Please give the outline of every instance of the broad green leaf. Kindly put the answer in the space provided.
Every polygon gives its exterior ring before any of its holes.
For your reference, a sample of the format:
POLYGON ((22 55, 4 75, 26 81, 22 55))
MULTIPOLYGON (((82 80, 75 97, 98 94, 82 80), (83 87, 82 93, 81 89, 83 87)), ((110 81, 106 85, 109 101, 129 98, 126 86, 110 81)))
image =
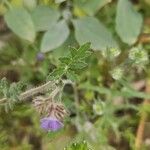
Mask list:
POLYGON ((116 25, 116 30, 118 34, 122 40, 124 42, 130 45, 135 43, 141 30, 142 26, 143 19, 142 18, 141 14, 135 11, 133 7, 131 2, 128 0, 119 0, 118 3, 117 8, 116 25))
POLYGON ((69 31, 70 32, 68 27, 65 21, 63 20, 59 21, 56 25, 53 26, 44 34, 41 45, 41 50, 42 52, 46 52, 51 51, 51 50, 56 48, 63 44, 66 40, 69 35, 69 31))
POLYGON ((94 16, 95 13, 108 3, 112 1, 110 0, 88 0, 80 1, 76 0, 76 4, 82 9, 89 15, 92 16, 94 16))
POLYGON ((36 7, 37 3, 37 0, 23 0, 23 6, 25 6, 25 8, 29 9, 27 10, 32 10, 36 7))
POLYGON ((105 50, 110 47, 117 47, 117 44, 113 38, 111 34, 103 24, 95 18, 93 17, 84 17, 84 18, 73 20, 73 22, 75 29, 75 35, 76 39, 80 45, 87 42, 91 42, 91 45, 92 49, 97 50, 105 50))
POLYGON ((22 7, 23 1, 21 0, 11 0, 10 4, 14 7, 22 7))
POLYGON ((35 38, 36 34, 33 22, 32 21, 30 14, 24 9, 22 8, 12 8, 14 9, 10 9, 5 15, 5 20, 9 28, 17 35, 21 38, 22 38, 31 42, 33 42, 35 38))
POLYGON ((57 59, 59 59, 61 57, 67 56, 67 55, 69 52, 69 48, 67 47, 71 47, 68 45, 75 46, 77 45, 77 43, 75 39, 74 34, 71 32, 68 37, 66 41, 59 47, 53 50, 52 55, 57 59))
POLYGON ((32 14, 33 21, 35 25, 37 31, 45 31, 49 29, 50 27, 56 23, 60 16, 60 13, 56 10, 46 6, 40 6, 36 7, 33 11, 32 14))

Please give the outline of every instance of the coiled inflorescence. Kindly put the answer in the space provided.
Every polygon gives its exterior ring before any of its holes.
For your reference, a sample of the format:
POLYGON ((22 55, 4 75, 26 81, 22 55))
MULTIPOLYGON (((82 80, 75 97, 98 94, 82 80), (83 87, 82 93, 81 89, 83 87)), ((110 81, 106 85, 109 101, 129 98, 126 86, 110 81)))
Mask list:
POLYGON ((33 105, 37 111, 38 111, 41 116, 42 119, 40 120, 41 126, 41 128, 47 131, 56 131, 63 127, 63 121, 64 119, 68 114, 67 110, 66 110, 64 105, 62 103, 53 101, 51 98, 52 97, 45 98, 41 96, 36 97, 33 101, 33 105))

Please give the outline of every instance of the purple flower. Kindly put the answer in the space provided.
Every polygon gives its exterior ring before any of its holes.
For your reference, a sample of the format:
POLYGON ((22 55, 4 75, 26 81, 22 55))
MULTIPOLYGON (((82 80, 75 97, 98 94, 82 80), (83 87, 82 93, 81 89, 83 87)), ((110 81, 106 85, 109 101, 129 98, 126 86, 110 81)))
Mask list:
POLYGON ((36 57, 37 57, 38 62, 39 61, 43 61, 45 57, 45 55, 43 53, 39 52, 36 57))
POLYGON ((40 120, 41 124, 41 128, 45 129, 43 130, 52 131, 56 131, 63 127, 63 123, 58 120, 58 119, 51 117, 46 117, 44 118, 43 118, 40 120))

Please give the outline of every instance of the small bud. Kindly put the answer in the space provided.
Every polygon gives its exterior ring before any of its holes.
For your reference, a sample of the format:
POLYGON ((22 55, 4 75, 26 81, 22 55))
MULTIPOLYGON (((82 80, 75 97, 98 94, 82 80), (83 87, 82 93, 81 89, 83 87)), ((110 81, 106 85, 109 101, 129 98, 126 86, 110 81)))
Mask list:
POLYGON ((145 64, 148 60, 148 55, 146 51, 142 49, 134 48, 132 48, 129 53, 129 58, 135 62, 137 64, 145 64))
POLYGON ((111 57, 116 57, 120 54, 120 50, 117 48, 112 48, 111 47, 110 52, 111 57))
POLYGON ((122 68, 118 67, 114 69, 111 71, 112 78, 116 80, 120 80, 121 79, 123 75, 123 71, 122 68))
POLYGON ((113 59, 118 56, 120 56, 118 55, 122 52, 117 48, 110 48, 104 51, 102 51, 102 55, 107 58, 113 59))
POLYGON ((104 102, 95 102, 97 103, 93 104, 93 109, 95 113, 95 114, 100 115, 104 114, 103 113, 103 111, 105 104, 104 102))
POLYGON ((38 61, 43 61, 45 57, 45 55, 43 53, 39 52, 36 57, 38 61))

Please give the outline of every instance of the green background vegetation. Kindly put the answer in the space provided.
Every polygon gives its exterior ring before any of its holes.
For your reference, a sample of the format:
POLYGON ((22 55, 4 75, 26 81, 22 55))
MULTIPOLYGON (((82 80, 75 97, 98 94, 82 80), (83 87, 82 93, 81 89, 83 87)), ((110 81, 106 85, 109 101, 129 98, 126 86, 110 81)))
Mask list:
POLYGON ((61 76, 66 79, 70 79, 74 84, 66 84, 62 93, 62 101, 70 112, 70 116, 65 119, 65 127, 60 131, 53 133, 46 133, 40 127, 39 120, 39 116, 31 104, 31 100, 24 102, 17 101, 13 104, 10 100, 11 105, 6 107, 2 105, 0 109, 0 149, 5 150, 62 150, 65 146, 67 150, 86 150, 90 149, 97 150, 137 150, 136 143, 138 138, 137 133, 138 126, 140 125, 140 120, 143 116, 147 116, 144 122, 143 140, 140 144, 140 150, 150 150, 150 124, 149 120, 150 108, 148 101, 144 106, 142 102, 150 100, 150 66, 149 62, 150 46, 150 4, 149 0, 0 0, 0 79, 6 77, 8 82, 4 87, 4 83, 1 79, 0 98, 7 97, 8 88, 11 99, 17 99, 15 94, 19 94, 20 90, 19 83, 16 85, 10 83, 21 81, 25 86, 20 88, 24 90, 43 84, 49 76, 54 69, 57 71, 50 75, 57 76, 61 76), (64 71, 63 64, 68 65, 71 61, 71 57, 69 51, 69 46, 77 48, 88 42, 91 42, 91 47, 92 54, 82 62, 82 55, 81 53, 64 77, 64 71))

